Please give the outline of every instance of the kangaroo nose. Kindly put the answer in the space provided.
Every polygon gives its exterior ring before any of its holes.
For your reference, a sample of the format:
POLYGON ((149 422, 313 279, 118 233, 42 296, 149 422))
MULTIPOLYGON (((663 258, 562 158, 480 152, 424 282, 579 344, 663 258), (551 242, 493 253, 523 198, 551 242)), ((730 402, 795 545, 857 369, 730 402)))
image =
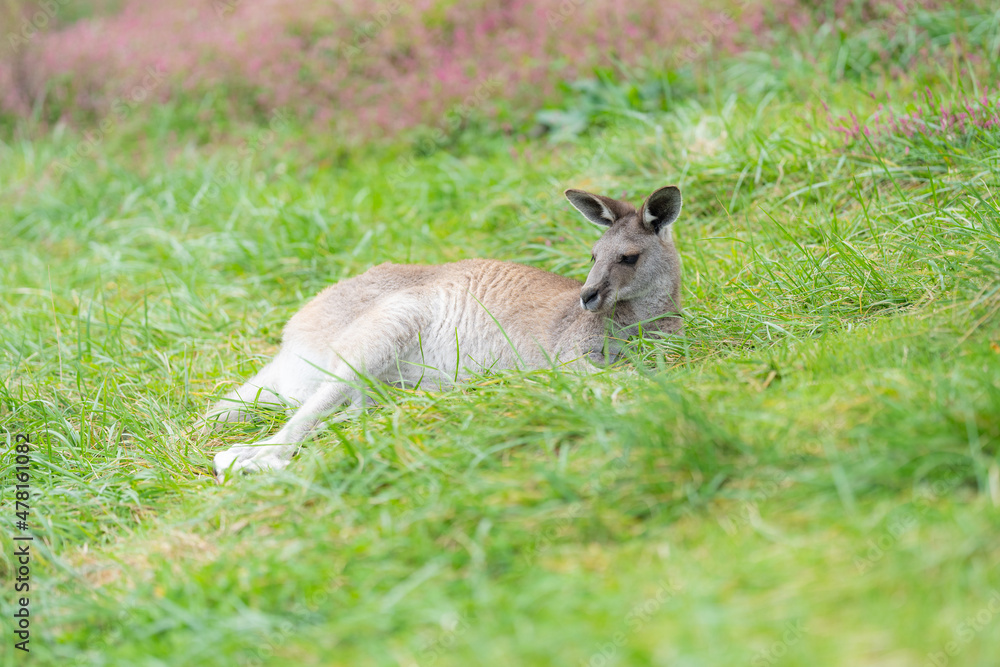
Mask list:
POLYGON ((598 303, 599 289, 595 287, 590 288, 584 288, 581 293, 581 303, 584 309, 590 311, 595 310, 598 303))

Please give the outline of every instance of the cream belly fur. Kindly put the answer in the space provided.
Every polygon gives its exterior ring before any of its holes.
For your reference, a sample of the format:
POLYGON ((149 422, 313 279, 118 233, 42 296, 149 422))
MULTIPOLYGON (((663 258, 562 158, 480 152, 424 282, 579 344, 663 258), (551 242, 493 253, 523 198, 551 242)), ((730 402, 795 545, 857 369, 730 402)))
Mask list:
POLYGON ((638 210, 627 203, 579 191, 567 191, 567 198, 589 220, 608 229, 594 247, 594 266, 585 284, 528 266, 488 259, 474 259, 436 266, 380 264, 363 274, 327 287, 296 313, 285 327, 280 353, 248 382, 222 399, 203 417, 206 430, 216 423, 247 420, 255 407, 293 410, 291 418, 277 433, 257 443, 238 444, 214 456, 214 470, 221 480, 227 472, 278 469, 287 465, 299 444, 321 427, 323 419, 344 408, 334 419, 348 419, 367 407, 366 383, 382 382, 410 388, 441 389, 488 370, 545 368, 565 364, 587 370, 613 359, 619 348, 616 341, 642 330, 676 334, 680 329, 680 262, 669 231, 682 206, 678 189, 670 187, 655 191, 638 210))

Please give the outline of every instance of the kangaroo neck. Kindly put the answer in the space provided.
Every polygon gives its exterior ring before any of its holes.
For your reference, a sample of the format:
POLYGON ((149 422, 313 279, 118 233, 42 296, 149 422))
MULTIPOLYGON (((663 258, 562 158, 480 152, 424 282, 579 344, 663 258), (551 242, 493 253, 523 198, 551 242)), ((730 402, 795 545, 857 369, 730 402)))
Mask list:
POLYGON ((675 323, 676 318, 669 315, 680 312, 679 294, 670 294, 664 289, 655 291, 640 298, 616 303, 612 312, 607 314, 607 318, 611 320, 612 329, 618 335, 632 335, 638 332, 639 324, 646 330, 672 330, 676 328, 679 321, 675 323))

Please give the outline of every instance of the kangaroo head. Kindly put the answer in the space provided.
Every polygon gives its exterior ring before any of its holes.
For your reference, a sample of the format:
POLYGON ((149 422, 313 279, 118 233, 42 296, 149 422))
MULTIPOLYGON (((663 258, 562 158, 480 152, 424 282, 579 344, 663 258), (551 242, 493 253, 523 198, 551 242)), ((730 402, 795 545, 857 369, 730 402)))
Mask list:
POLYGON ((592 256, 593 266, 581 291, 581 305, 585 310, 597 313, 612 313, 617 303, 637 300, 648 296, 677 297, 679 282, 679 257, 671 237, 670 225, 678 218, 682 204, 680 190, 673 185, 655 190, 637 211, 632 204, 579 190, 566 190, 565 195, 588 221, 608 229, 593 246, 592 256))

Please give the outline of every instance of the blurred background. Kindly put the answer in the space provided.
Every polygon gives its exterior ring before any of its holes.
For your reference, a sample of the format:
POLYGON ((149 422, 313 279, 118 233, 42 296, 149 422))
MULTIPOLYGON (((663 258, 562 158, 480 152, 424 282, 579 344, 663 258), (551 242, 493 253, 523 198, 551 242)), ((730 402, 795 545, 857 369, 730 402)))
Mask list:
POLYGON ((148 116, 170 108, 170 129, 208 142, 237 122, 267 122, 277 110, 314 131, 323 143, 348 144, 395 136, 425 125, 439 128, 449 141, 472 126, 505 133, 580 132, 606 116, 640 114, 667 109, 678 99, 708 92, 713 78, 725 76, 750 89, 773 87, 776 78, 813 75, 804 66, 785 73, 771 59, 807 59, 836 78, 858 81, 879 72, 893 79, 918 78, 961 61, 962 68, 978 68, 984 84, 993 80, 995 63, 985 55, 995 34, 974 2, 955 6, 930 0, 726 1, 693 3, 671 0, 519 0, 456 2, 433 0, 306 2, 231 0, 174 1, 108 0, 82 2, 3 0, 1 19, 3 43, 0 53, 0 122, 8 133, 14 128, 50 129, 61 122, 84 128, 112 114, 148 116), (720 67, 720 57, 754 53, 737 68, 720 67))
MULTIPOLYGON (((995 667, 1000 650, 1000 77, 1000 9, 994 0, 872 0, 405 0, 316 2, 264 0, 0 0, 0 435, 34 433, 32 493, 32 661, 40 665, 396 665, 684 666, 949 665, 995 667), (383 262, 438 263, 476 256, 512 260, 583 279, 598 230, 573 211, 561 192, 577 187, 635 202, 667 183, 682 188, 685 209, 671 230, 683 261, 684 337, 632 340, 627 365, 584 377, 553 371, 488 374, 445 393, 383 389, 382 404, 355 420, 329 426, 283 471, 217 486, 208 463, 218 450, 264 437, 284 419, 272 413, 212 436, 193 431, 196 416, 275 354, 286 320, 321 288, 383 262)), ((0 667, 23 663, 10 647, 13 594, 5 582, 0 597, 0 667)), ((11 519, 13 454, 1 448, 2 522, 11 519)), ((15 572, 13 530, 0 530, 0 582, 15 572)))

